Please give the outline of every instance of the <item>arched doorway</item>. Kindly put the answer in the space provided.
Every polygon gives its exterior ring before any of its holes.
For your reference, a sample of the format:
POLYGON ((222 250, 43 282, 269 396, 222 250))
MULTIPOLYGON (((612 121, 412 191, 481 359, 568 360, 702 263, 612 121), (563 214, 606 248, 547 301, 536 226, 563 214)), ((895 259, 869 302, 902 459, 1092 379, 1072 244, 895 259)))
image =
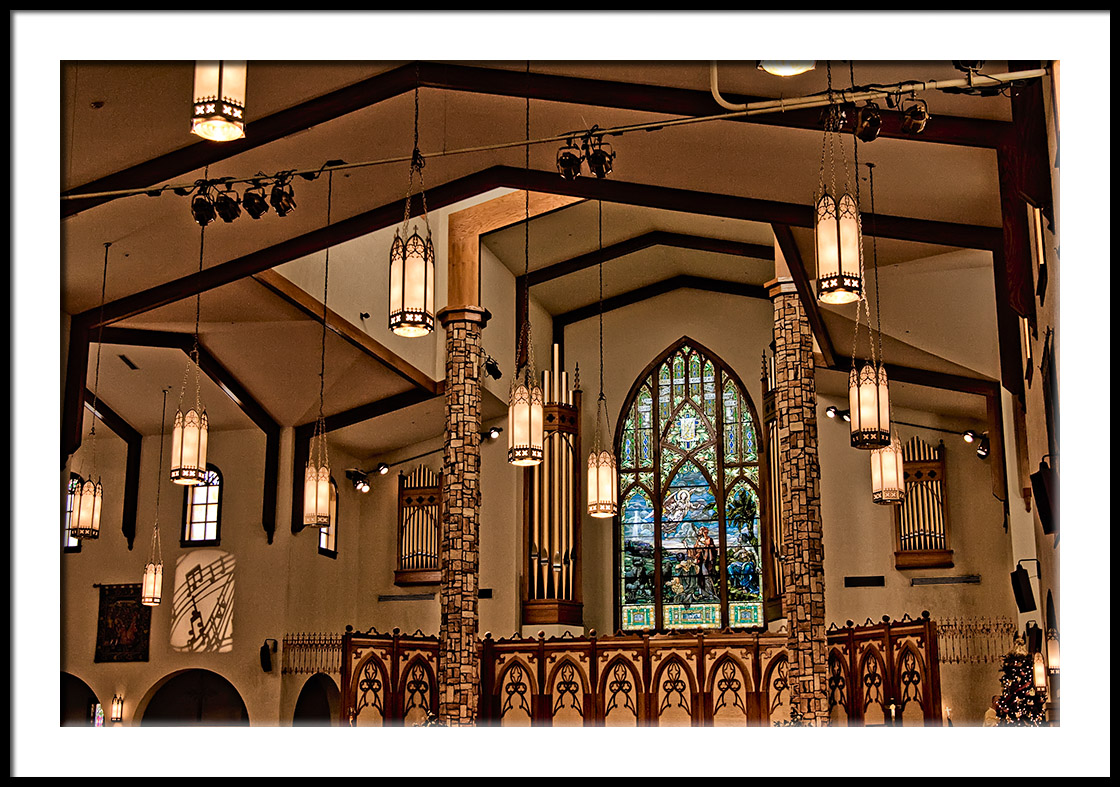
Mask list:
POLYGON ((60 695, 60 726, 90 726, 96 723, 97 707, 99 703, 97 696, 85 682, 75 676, 65 672, 61 672, 60 695))
POLYGON ((338 726, 340 691, 332 679, 327 674, 317 673, 309 678, 303 687, 297 700, 293 716, 293 726, 338 726))
POLYGON ((190 669, 170 677, 156 690, 143 713, 141 726, 248 726, 249 718, 244 702, 234 686, 222 676, 208 670, 190 669))

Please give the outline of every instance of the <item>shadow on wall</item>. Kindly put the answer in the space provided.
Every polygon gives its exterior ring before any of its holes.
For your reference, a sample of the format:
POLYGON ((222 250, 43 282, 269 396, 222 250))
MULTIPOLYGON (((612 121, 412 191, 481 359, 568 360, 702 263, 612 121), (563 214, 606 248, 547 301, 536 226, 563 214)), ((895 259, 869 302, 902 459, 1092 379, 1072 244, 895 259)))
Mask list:
POLYGON ((293 726, 338 726, 339 720, 340 691, 331 677, 323 673, 317 673, 307 680, 297 700, 292 722, 293 726))
POLYGON ((213 672, 201 669, 190 669, 172 676, 156 689, 143 713, 140 726, 249 726, 249 718, 246 707, 238 691, 228 680, 213 672))

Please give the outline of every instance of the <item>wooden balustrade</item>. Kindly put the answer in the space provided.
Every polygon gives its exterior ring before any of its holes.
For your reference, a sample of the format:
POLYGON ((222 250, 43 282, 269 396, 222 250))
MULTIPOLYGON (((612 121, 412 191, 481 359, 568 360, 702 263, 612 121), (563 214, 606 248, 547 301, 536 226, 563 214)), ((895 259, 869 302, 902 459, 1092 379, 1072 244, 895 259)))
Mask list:
MULTIPOLYGON (((480 726, 766 726, 791 719, 786 634, 712 631, 666 634, 598 635, 586 636, 480 639, 481 681, 477 716, 480 726)), ((941 707, 936 626, 925 612, 921 618, 831 628, 828 633, 830 723, 838 726, 941 725, 941 707)), ((341 722, 352 726, 418 725, 438 712, 438 692, 435 683, 438 640, 432 635, 348 631, 343 638, 341 722)))

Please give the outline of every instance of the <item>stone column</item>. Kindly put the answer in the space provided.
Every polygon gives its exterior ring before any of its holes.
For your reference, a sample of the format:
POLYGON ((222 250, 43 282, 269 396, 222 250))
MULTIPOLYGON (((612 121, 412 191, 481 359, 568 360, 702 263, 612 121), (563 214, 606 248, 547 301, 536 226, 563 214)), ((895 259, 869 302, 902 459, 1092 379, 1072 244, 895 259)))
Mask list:
POLYGON ((782 509, 781 522, 786 553, 783 562, 785 589, 783 603, 788 629, 789 677, 792 703, 809 723, 819 727, 828 723, 827 686, 827 650, 825 614, 822 529, 819 494, 819 467, 812 333, 793 280, 780 277, 767 286, 774 305, 774 323, 776 378, 775 404, 778 418, 778 466, 782 509))
POLYGON ((438 315, 446 335, 445 418, 446 424, 444 454, 443 498, 441 514, 441 557, 439 657, 438 677, 440 721, 451 727, 475 724, 478 705, 480 666, 477 637, 478 625, 478 593, 480 489, 480 458, 482 390, 480 370, 484 359, 481 343, 481 332, 485 322, 484 310, 473 305, 443 309, 438 315))

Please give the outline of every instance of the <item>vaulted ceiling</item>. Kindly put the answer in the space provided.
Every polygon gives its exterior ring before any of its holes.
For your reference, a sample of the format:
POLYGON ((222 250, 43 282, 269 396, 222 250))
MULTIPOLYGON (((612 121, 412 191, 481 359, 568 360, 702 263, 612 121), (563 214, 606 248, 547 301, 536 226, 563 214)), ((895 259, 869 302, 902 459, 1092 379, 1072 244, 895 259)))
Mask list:
MULTIPOLYGON (((416 111, 428 207, 449 213, 487 191, 523 189, 579 198, 532 219, 529 280, 534 297, 562 326, 587 316, 599 298, 594 263, 604 259, 607 302, 619 305, 682 286, 757 296, 774 274, 774 233, 786 244, 783 256, 806 283, 813 278, 811 207, 820 176, 823 134, 819 107, 661 127, 607 137, 617 156, 608 178, 561 179, 554 164, 560 141, 532 145, 525 166, 526 102, 532 140, 574 132, 726 114, 713 97, 709 62, 501 62, 248 62, 246 138, 230 143, 203 142, 188 132, 194 62, 80 62, 62 63, 62 308, 91 339, 87 384, 94 379, 98 328, 105 325, 100 363, 101 397, 144 434, 159 431, 153 405, 161 388, 179 388, 184 347, 199 308, 200 342, 210 358, 215 388, 231 396, 212 416, 212 428, 244 428, 252 422, 301 427, 317 415, 321 302, 272 269, 401 222, 416 111), (214 222, 201 234, 184 197, 165 187, 212 179, 317 169, 337 160, 360 165, 334 174, 328 226, 326 177, 294 181, 297 208, 289 215, 214 222), (100 303, 107 242, 111 244, 104 307, 100 303), (598 199, 603 201, 603 254, 598 253, 598 199)), ((879 139, 859 145, 865 220, 884 276, 910 276, 955 267, 996 282, 992 251, 1002 244, 999 150, 1012 136, 1010 97, 923 91, 932 118, 920 136, 901 131, 899 112, 878 101, 884 120, 879 139), (875 218, 870 220, 865 162, 875 163, 875 218)), ((338 426, 350 428, 349 451, 366 457, 439 432, 438 380, 411 365, 401 340, 376 337, 355 314, 331 314, 327 339, 332 362, 324 381, 338 426), (421 415, 415 432, 370 428, 370 417, 406 405, 421 415)), ((940 334, 922 338, 929 325, 898 326, 888 338, 888 360, 915 371, 909 382, 929 383, 920 371, 941 375, 934 388, 964 390, 999 378, 995 347, 998 289, 993 282, 989 309, 952 312, 953 292, 942 293, 940 334), (942 334, 947 324, 957 336, 984 335, 987 349, 978 354, 942 334)), ((823 63, 800 77, 778 78, 757 69, 753 60, 718 63, 718 91, 731 103, 809 95, 833 88, 964 78, 949 61, 823 63)), ((844 370, 854 310, 815 306, 814 331, 826 367, 844 370)), ((524 273, 524 228, 515 224, 479 239, 516 277, 524 273)), ((370 291, 371 321, 385 322, 385 293, 370 291)), ((1022 64, 988 61, 985 73, 1005 73, 1022 64)), ((845 135, 845 153, 851 166, 851 135, 845 135)))

